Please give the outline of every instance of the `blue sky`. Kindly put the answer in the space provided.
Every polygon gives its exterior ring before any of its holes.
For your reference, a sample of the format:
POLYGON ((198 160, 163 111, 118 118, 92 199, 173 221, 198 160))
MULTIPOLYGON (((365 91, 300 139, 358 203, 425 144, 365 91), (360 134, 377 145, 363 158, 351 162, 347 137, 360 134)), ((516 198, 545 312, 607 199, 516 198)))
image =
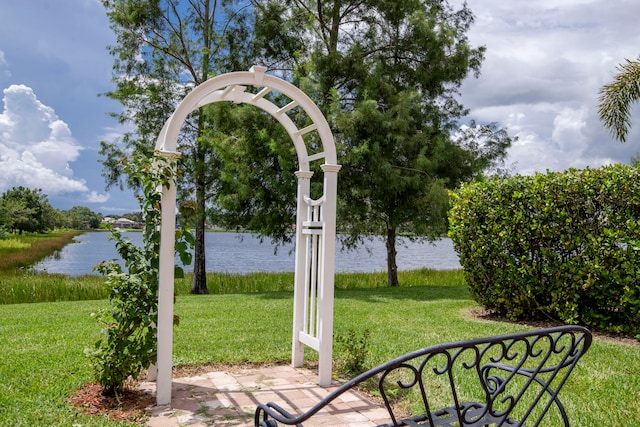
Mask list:
MULTIPOLYGON (((467 0, 477 19, 469 34, 472 44, 487 46, 487 52, 480 79, 467 79, 461 90, 463 104, 471 110, 470 117, 480 122, 495 122, 520 139, 510 150, 507 164, 513 172, 526 174, 577 167, 595 167, 614 162, 626 162, 640 151, 640 107, 633 108, 633 127, 628 144, 616 143, 603 129, 596 115, 598 89, 613 78, 617 65, 626 59, 640 56, 640 33, 637 22, 640 11, 640 3, 635 0, 467 0)), ((117 137, 123 130, 106 113, 119 110, 118 103, 97 95, 113 88, 111 81, 112 59, 106 47, 115 42, 99 0, 3 0, 0 6, 0 193, 16 185, 43 188, 53 206, 62 210, 79 204, 106 215, 135 211, 139 206, 130 193, 112 189, 106 192, 98 156, 99 142, 117 137)))
POLYGON ((67 209, 77 204, 105 214, 138 211, 138 202, 128 193, 117 190, 105 191, 98 151, 100 140, 110 140, 122 132, 115 120, 107 116, 109 112, 118 111, 119 105, 115 102, 97 95, 112 89, 111 76, 112 59, 105 48, 116 40, 111 31, 102 5, 96 0, 33 0, 27 1, 10 0, 0 3, 0 89, 3 97, 0 109, 0 191, 19 185, 42 188, 52 205, 59 209, 67 209))

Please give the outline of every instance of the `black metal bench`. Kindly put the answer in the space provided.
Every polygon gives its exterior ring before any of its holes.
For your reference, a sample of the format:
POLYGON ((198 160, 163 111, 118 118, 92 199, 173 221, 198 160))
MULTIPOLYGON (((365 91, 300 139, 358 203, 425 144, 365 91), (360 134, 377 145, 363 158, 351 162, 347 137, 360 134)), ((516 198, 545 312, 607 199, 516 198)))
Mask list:
POLYGON ((302 415, 292 415, 276 403, 259 404, 255 413, 255 427, 277 427, 278 423, 300 426, 343 393, 366 382, 375 381, 391 421, 378 427, 405 426, 455 427, 470 426, 545 426, 552 425, 570 426, 567 414, 558 394, 580 358, 590 347, 592 336, 587 329, 577 326, 562 326, 533 331, 432 346, 402 356, 370 370, 345 383, 302 415), (406 402, 414 402, 415 407, 408 407, 406 402))

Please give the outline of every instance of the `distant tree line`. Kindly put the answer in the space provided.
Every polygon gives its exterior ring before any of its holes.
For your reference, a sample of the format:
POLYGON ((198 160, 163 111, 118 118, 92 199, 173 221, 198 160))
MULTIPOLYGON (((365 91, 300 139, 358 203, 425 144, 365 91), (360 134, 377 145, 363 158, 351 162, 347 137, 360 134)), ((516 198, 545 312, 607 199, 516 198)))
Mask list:
POLYGON ((68 210, 64 211, 53 208, 48 201, 47 195, 40 189, 32 189, 20 186, 5 191, 0 198, 0 234, 30 232, 41 233, 51 230, 64 228, 69 229, 86 229, 99 228, 102 220, 102 215, 82 206, 75 206, 68 210))

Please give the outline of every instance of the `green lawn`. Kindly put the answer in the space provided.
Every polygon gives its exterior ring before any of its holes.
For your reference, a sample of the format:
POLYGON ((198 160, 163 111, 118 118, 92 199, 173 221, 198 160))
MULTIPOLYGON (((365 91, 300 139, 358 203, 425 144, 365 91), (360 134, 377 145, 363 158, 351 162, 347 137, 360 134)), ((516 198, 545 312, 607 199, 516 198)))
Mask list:
MULTIPOLYGON (((98 326, 90 316, 91 311, 106 305, 106 300, 0 305, 0 426, 81 426, 126 425, 80 415, 66 404, 67 397, 83 384, 92 380, 92 373, 82 350, 98 339, 98 326)), ((526 326, 474 319, 468 312, 477 305, 469 299, 467 289, 460 280, 439 282, 435 276, 413 287, 336 290, 335 329, 337 335, 351 329, 357 331, 369 330, 371 355, 368 365, 372 366, 414 349, 442 342, 525 330, 526 326)), ((174 358, 176 364, 196 364, 208 362, 245 362, 288 361, 290 356, 292 309, 292 295, 290 291, 198 296, 182 295, 177 298, 175 311, 180 317, 180 325, 175 329, 174 358)), ((636 404, 640 389, 640 346, 613 342, 597 338, 561 393, 573 426, 640 426, 640 406, 636 404)))

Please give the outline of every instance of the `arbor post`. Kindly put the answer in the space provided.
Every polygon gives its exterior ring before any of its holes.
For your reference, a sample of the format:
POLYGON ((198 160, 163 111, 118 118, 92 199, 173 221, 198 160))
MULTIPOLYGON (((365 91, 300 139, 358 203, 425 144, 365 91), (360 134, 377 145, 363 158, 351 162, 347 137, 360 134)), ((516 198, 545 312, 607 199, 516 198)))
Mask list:
POLYGON ((163 188, 162 203, 159 270, 157 345, 156 386, 156 399, 158 405, 171 404, 172 360, 173 328, 174 284, 175 249, 175 234, 176 190, 175 183, 172 179, 168 188, 163 188))
POLYGON ((297 196, 296 242, 295 250, 294 299, 292 341, 292 367, 299 367, 303 365, 304 359, 304 345, 300 339, 300 332, 305 330, 305 289, 307 285, 308 269, 305 251, 307 243, 306 237, 303 233, 303 222, 305 221, 306 205, 304 196, 309 194, 310 190, 310 180, 313 175, 312 171, 298 171, 294 173, 298 177, 297 196))
POLYGON ((336 210, 337 200, 335 196, 337 192, 337 174, 342 166, 325 164, 321 166, 324 173, 324 204, 322 210, 323 232, 321 253, 322 259, 322 270, 319 303, 319 329, 318 334, 320 338, 318 378, 320 386, 331 386, 332 374, 332 350, 333 336, 335 264, 336 234, 336 210))

